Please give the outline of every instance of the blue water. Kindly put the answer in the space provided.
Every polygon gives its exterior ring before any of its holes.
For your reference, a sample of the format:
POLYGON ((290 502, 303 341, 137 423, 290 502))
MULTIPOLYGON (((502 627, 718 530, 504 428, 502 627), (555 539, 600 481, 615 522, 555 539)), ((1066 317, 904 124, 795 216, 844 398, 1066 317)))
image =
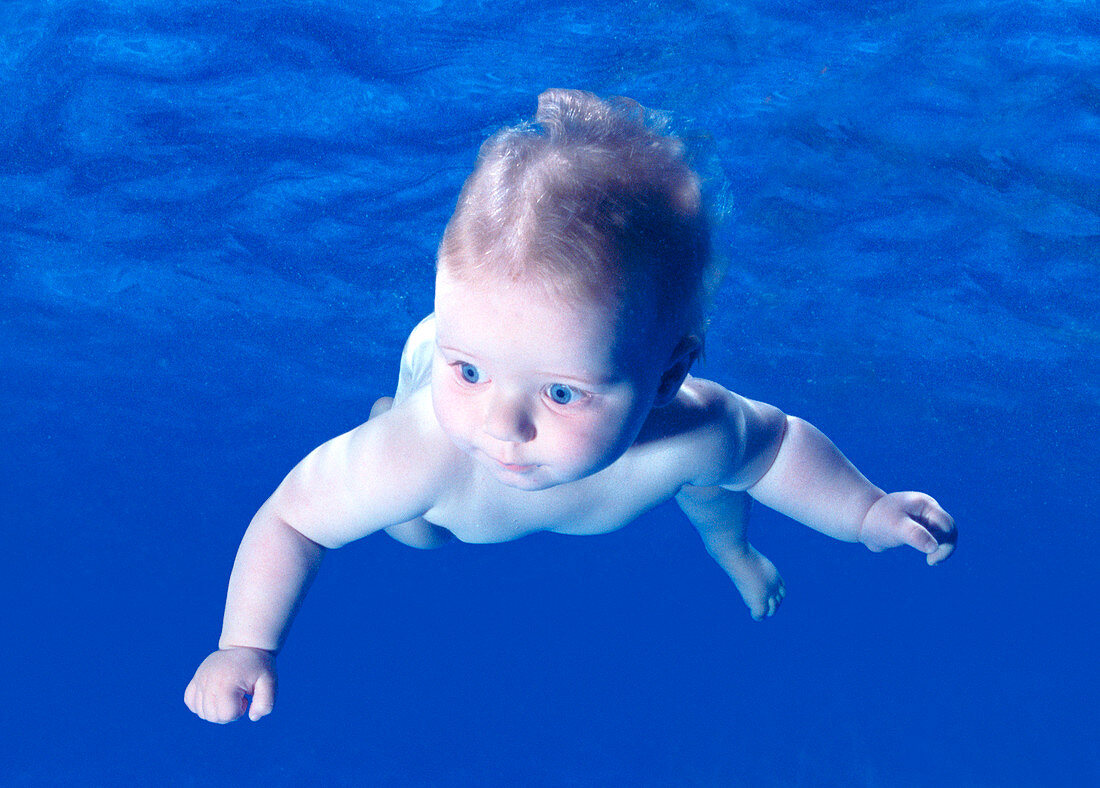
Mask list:
POLYGON ((399 3, 289 0, 6 0, 0 8, 0 520, 3 524, 0 779, 7 784, 160 784, 968 786, 1099 784, 1095 501, 1100 488, 1100 10, 1094 2, 446 2, 399 3), (364 420, 373 398, 392 391, 402 339, 431 305, 432 253, 480 142, 494 128, 532 114, 536 93, 553 85, 628 96, 668 112, 693 149, 717 212, 716 248, 730 262, 699 373, 817 423, 881 487, 928 490, 955 515, 962 533, 955 558, 932 570, 913 552, 877 555, 828 540, 762 508, 754 514, 753 539, 781 568, 790 594, 776 619, 757 625, 676 509, 665 506, 616 534, 584 539, 542 535, 503 545, 413 551, 378 535, 329 555, 280 659, 281 694, 274 714, 258 724, 208 725, 185 710, 182 689, 218 636, 226 579, 244 525, 289 468, 312 447, 364 420))

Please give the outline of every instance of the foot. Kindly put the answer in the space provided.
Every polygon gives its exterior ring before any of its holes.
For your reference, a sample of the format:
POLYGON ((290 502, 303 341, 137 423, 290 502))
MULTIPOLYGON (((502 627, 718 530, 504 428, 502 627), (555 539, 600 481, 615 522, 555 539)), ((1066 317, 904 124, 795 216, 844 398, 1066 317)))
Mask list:
POLYGON ((394 401, 392 397, 384 396, 375 401, 372 407, 368 418, 373 418, 391 409, 394 401))
POLYGON ((745 549, 728 556, 722 563, 724 568, 735 584, 748 608, 753 619, 759 621, 774 614, 785 596, 785 585, 774 564, 750 544, 745 543, 745 549))

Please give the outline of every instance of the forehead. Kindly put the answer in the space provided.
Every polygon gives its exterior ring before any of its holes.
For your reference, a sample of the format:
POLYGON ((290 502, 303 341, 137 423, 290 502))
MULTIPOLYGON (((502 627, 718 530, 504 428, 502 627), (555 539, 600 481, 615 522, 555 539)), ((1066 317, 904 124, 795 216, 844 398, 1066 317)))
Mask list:
POLYGON ((535 373, 551 373, 593 382, 609 381, 620 377, 635 362, 640 340, 620 306, 592 299, 564 297, 537 283, 493 278, 472 280, 466 277, 458 280, 442 266, 437 274, 435 305, 439 346, 470 356, 472 361, 508 364, 518 370, 535 373))

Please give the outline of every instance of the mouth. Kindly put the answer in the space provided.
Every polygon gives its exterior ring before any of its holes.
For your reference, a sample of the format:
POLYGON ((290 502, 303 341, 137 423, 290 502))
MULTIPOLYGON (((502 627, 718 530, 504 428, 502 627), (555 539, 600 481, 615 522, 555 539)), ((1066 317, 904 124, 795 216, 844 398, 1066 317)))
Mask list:
POLYGON ((494 465, 511 473, 522 474, 529 473, 539 466, 536 464, 530 464, 510 463, 506 462, 486 453, 483 455, 494 465))

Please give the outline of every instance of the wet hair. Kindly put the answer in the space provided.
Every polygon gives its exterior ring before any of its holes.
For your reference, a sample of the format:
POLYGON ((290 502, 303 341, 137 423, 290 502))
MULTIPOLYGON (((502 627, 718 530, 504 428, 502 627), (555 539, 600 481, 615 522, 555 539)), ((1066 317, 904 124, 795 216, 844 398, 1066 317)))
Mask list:
POLYGON ((507 281, 538 281, 554 293, 618 300, 631 309, 655 309, 677 333, 702 335, 712 276, 709 226, 702 206, 698 178, 685 161, 681 141, 665 133, 664 120, 630 99, 615 98, 605 101, 588 92, 553 89, 540 94, 535 121, 500 130, 482 145, 474 171, 465 183, 439 248, 438 264, 462 282, 494 276, 507 281))

